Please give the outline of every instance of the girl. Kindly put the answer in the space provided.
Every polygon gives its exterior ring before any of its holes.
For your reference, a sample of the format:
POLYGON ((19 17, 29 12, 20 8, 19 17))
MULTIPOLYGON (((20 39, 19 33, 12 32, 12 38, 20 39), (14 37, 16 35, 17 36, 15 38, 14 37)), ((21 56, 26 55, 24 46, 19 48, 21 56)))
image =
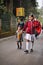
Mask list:
POLYGON ((18 49, 22 49, 22 31, 20 26, 18 26, 18 28, 16 32, 17 42, 17 47, 18 49), (20 44, 19 45, 19 43, 20 43, 20 44))
POLYGON ((38 36, 41 32, 41 26, 39 21, 34 19, 34 17, 35 16, 31 15, 30 14, 29 19, 24 26, 23 31, 27 32, 26 33, 25 40, 26 38, 26 51, 25 51, 27 54, 29 49, 29 52, 33 52, 34 40, 34 33, 35 35, 38 34, 38 36), (33 43, 30 43, 31 42, 33 43), (29 46, 29 47, 28 48, 28 46, 29 46))
POLYGON ((24 31, 26 32, 25 38, 26 40, 26 49, 27 50, 23 51, 27 53, 30 52, 28 53, 33 52, 33 47, 34 43, 33 45, 34 41, 34 35, 33 37, 34 32, 34 28, 33 21, 34 23, 33 19, 34 21, 34 17, 35 16, 31 15, 30 14, 29 19, 25 24, 23 30, 24 31), (32 42, 32 43, 29 42, 33 41, 32 42), (29 51, 28 52, 28 50, 29 50, 29 51))

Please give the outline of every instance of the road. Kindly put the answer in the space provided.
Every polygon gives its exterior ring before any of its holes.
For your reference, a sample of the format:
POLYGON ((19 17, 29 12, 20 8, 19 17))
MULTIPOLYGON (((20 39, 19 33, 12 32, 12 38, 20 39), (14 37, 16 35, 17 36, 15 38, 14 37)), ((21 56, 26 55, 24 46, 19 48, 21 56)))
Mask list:
POLYGON ((43 65, 43 34, 41 34, 37 40, 35 38, 34 48, 34 52, 29 54, 25 54, 24 52, 25 48, 25 41, 23 42, 23 46, 22 50, 18 50, 16 46, 16 40, 15 36, 11 36, 10 38, 0 39, 0 65, 43 65))

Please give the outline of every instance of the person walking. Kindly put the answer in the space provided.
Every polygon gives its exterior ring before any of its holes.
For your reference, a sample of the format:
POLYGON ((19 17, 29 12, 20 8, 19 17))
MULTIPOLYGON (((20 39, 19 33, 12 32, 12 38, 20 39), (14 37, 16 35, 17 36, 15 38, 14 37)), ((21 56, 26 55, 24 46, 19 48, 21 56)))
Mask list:
POLYGON ((34 32, 34 28, 33 21, 34 23, 33 19, 34 21, 34 16, 33 15, 29 15, 29 19, 25 24, 23 30, 24 31, 26 32, 25 38, 26 40, 26 49, 27 50, 23 51, 27 53, 30 52, 28 53, 33 52, 33 47, 34 43, 33 45, 34 41, 34 35, 33 37, 34 32), (31 42, 33 43, 30 43, 31 42))

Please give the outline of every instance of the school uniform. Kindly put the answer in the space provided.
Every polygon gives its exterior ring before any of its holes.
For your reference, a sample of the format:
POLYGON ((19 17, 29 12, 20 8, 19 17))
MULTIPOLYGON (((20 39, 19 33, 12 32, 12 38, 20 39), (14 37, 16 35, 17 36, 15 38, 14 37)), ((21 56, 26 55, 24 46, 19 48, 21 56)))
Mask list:
POLYGON ((29 42, 33 41, 34 41, 34 28, 33 21, 27 21, 24 26, 23 31, 24 31, 26 32, 25 39, 28 40, 30 41, 28 42, 26 42, 26 50, 28 50, 32 49, 32 43, 29 42))
POLYGON ((31 37, 34 33, 34 24, 33 26, 34 21, 27 21, 25 25, 24 26, 23 31, 27 32, 26 33, 26 37, 25 38, 30 41, 31 41, 31 37))
POLYGON ((21 50, 22 46, 22 30, 18 31, 17 29, 16 33, 17 41, 18 48, 20 48, 21 50))
POLYGON ((35 33, 36 31, 39 35, 41 31, 41 26, 39 21, 35 20, 31 20, 33 21, 27 21, 24 26, 23 31, 25 31, 26 32, 25 39, 31 41, 28 43, 27 41, 26 44, 26 50, 30 50, 32 47, 32 43, 29 43, 32 41, 33 43, 34 39, 34 36, 37 34, 35 33))
POLYGON ((18 42, 22 41, 22 30, 18 31, 20 32, 16 31, 17 41, 18 42))
MULTIPOLYGON (((22 21, 18 23, 17 27, 20 26, 21 27, 21 31, 22 30, 24 26, 24 21, 23 23, 22 21)), ((22 42, 23 40, 23 33, 22 35, 22 42)))

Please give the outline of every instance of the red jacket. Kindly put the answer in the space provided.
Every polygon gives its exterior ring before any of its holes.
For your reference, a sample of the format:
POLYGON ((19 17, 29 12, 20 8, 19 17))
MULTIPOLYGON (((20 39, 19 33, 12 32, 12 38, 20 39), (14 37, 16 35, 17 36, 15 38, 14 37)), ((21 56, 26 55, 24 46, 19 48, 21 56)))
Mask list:
POLYGON ((36 20, 35 22, 34 20, 34 24, 35 30, 39 35, 41 32, 41 28, 42 30, 40 22, 36 20))
POLYGON ((35 20, 33 21, 27 21, 24 26, 23 31, 24 31, 29 34, 35 34, 35 29, 39 35, 41 31, 41 26, 39 21, 35 20))
POLYGON ((27 21, 24 26, 23 31, 27 32, 25 33, 33 34, 34 32, 34 26, 32 21, 27 21))

